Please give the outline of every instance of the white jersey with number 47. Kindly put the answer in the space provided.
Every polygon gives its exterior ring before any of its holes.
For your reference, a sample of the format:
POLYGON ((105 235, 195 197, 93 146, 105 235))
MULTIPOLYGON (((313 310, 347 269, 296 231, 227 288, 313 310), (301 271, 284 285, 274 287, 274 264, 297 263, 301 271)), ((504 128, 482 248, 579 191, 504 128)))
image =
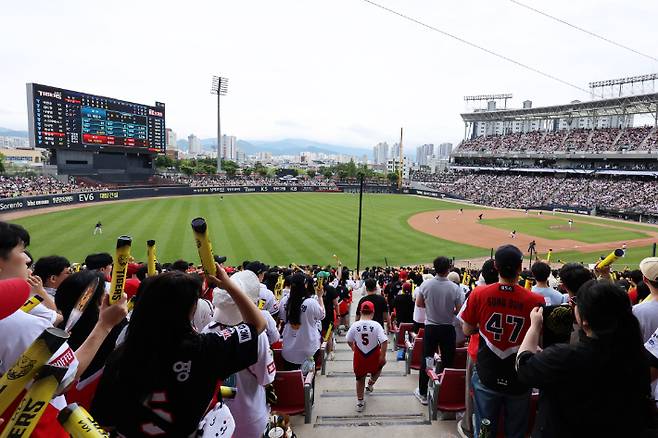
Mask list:
POLYGON ((382 343, 387 341, 388 338, 382 327, 378 322, 371 320, 361 320, 352 324, 347 334, 346 339, 349 342, 353 342, 362 353, 367 354, 382 343))

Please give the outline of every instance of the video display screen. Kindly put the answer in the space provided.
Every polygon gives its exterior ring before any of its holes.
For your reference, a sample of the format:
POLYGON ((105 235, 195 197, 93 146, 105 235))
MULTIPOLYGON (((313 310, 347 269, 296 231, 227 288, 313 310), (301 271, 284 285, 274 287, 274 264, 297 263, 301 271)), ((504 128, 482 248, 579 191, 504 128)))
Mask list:
POLYGON ((104 148, 137 150, 141 152, 164 153, 166 148, 165 121, 165 103, 156 102, 154 106, 133 103, 112 98, 99 96, 37 84, 29 83, 27 87, 30 139, 33 146, 47 148, 68 148, 76 150, 99 150, 104 148))

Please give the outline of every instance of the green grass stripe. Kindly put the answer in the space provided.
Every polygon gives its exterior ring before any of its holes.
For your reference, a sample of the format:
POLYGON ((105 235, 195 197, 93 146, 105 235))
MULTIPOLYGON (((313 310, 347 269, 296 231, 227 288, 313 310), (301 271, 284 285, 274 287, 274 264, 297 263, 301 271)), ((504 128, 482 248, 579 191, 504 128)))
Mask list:
MULTIPOLYGON (((289 262, 302 263, 308 262, 312 260, 316 263, 325 263, 326 256, 320 249, 320 245, 316 244, 311 230, 302 234, 298 228, 294 228, 290 226, 291 216, 291 211, 288 205, 284 202, 276 197, 271 197, 268 201, 268 208, 269 214, 268 218, 286 244, 286 250, 281 252, 280 256, 289 255, 289 262), (302 260, 307 257, 311 260, 302 260)), ((303 222, 307 220, 305 215, 303 222)))

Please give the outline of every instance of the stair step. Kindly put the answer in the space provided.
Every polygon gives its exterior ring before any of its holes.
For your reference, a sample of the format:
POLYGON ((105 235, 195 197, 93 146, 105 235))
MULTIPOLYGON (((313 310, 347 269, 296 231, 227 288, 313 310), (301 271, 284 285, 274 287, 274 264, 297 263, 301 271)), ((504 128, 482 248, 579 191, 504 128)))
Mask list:
MULTIPOLYGON (((401 397, 408 396, 415 397, 413 392, 398 390, 383 390, 375 389, 374 393, 368 394, 368 397, 401 397)), ((345 397, 354 398, 355 396, 354 390, 325 390, 320 393, 320 397, 345 397)))
POLYGON ((314 427, 343 427, 347 426, 358 427, 389 426, 412 425, 430 425, 431 423, 422 413, 406 413, 393 415, 388 414, 371 414, 335 416, 317 416, 314 427))
MULTIPOLYGON (((349 353, 351 354, 338 354, 342 352, 337 351, 335 355, 333 360, 327 360, 327 364, 330 364, 331 362, 344 361, 353 361, 353 355, 351 351, 349 353)), ((387 353, 386 358, 388 363, 397 362, 404 363, 404 360, 397 360, 397 354, 393 353, 387 353)))
MULTIPOLYGON (((354 373, 349 371, 328 371, 325 377, 353 378, 354 378, 354 373)), ((382 377, 405 377, 406 373, 403 371, 382 371, 380 375, 382 377)))

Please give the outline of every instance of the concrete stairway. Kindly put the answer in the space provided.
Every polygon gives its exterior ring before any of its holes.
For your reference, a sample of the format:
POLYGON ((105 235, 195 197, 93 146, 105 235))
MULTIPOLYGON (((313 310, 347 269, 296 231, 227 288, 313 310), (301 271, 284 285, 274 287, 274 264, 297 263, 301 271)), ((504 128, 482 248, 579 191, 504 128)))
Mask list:
POLYGON ((371 438, 384 436, 421 438, 426 437, 438 437, 455 438, 459 437, 455 421, 440 421, 429 423, 427 406, 422 406, 413 394, 418 382, 418 374, 405 375, 404 361, 396 361, 397 352, 392 350, 393 341, 391 337, 387 354, 387 363, 376 385, 373 394, 367 395, 365 412, 357 413, 355 407, 356 403, 355 380, 352 368, 352 353, 343 336, 336 336, 335 360, 327 362, 326 375, 322 376, 318 374, 315 386, 315 402, 311 424, 303 424, 303 416, 296 416, 292 418, 293 429, 298 437, 332 437, 348 438, 367 437, 371 438))

